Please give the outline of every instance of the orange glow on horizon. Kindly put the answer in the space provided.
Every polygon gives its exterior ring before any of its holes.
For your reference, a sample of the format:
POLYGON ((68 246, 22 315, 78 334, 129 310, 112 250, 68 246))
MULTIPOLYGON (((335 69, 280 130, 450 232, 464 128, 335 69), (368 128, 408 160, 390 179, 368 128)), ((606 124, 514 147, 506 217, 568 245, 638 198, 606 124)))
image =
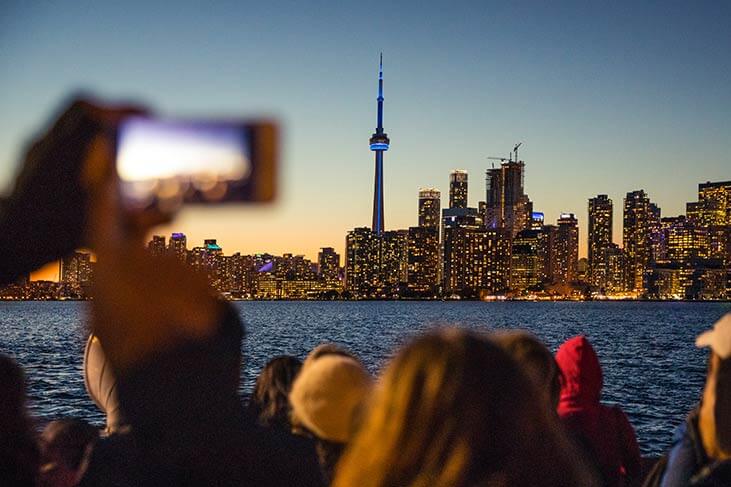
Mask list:
POLYGON ((55 261, 47 264, 35 271, 31 273, 31 280, 36 281, 40 280, 57 281, 59 280, 59 262, 55 261))

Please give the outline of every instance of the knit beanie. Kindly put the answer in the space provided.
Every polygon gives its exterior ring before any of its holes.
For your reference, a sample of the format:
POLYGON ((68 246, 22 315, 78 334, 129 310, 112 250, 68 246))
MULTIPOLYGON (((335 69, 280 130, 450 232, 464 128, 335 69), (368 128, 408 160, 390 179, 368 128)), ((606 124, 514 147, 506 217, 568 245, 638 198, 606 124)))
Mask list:
POLYGON ((293 384, 289 397, 295 421, 300 423, 321 439, 339 443, 347 443, 351 436, 355 417, 372 389, 373 381, 368 372, 359 362, 349 357, 338 355, 325 355, 318 358, 303 368, 293 384))

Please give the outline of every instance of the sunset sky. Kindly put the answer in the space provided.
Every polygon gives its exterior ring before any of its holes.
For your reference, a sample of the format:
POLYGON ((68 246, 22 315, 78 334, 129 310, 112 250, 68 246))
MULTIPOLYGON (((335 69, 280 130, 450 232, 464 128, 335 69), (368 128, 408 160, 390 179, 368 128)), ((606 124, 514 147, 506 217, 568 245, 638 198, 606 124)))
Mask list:
POLYGON ((536 208, 554 223, 560 212, 576 212, 581 227, 581 255, 585 254, 587 198, 606 192, 615 202, 615 241, 621 241, 621 204, 625 192, 643 188, 662 209, 663 216, 683 213, 685 202, 695 200, 698 182, 731 179, 731 32, 731 2, 714 2, 550 2, 264 2, 162 2, 9 2, 0 5, 0 186, 8 188, 28 138, 42 127, 72 93, 86 91, 111 100, 136 100, 169 117, 231 117, 274 116, 282 122, 283 137, 279 200, 270 206, 214 208, 184 212, 175 224, 160 232, 184 231, 191 246, 216 237, 226 253, 289 252, 315 258, 319 247, 332 246, 342 252, 347 229, 371 224, 374 157, 367 144, 376 124, 377 54, 384 52, 385 104, 384 125, 392 146, 385 156, 385 220, 387 230, 415 225, 418 187, 432 186, 442 190, 442 206, 447 204, 449 171, 456 168, 469 170, 469 203, 484 199, 487 156, 505 156, 516 142, 523 141, 520 156, 526 163, 525 187, 536 208))

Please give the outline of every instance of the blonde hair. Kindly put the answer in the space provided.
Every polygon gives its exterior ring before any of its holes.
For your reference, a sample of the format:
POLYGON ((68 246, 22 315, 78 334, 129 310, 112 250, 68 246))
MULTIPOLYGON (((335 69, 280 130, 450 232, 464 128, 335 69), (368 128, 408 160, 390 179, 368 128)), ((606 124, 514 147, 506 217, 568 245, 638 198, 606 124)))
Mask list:
POLYGON ((553 418, 539 400, 532 384, 509 355, 485 337, 460 329, 445 329, 422 336, 403 349, 387 368, 359 430, 338 466, 334 486, 402 486, 406 487, 483 485, 487 486, 558 485, 595 485, 579 466, 581 461, 553 418))

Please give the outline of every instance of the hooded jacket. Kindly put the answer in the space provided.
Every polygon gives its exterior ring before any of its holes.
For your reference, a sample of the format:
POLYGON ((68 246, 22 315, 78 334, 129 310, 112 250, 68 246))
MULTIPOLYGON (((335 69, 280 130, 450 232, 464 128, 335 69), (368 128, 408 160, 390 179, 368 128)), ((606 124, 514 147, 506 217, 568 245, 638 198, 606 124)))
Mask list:
POLYGON ((627 485, 639 479, 641 468, 641 457, 634 430, 621 408, 605 406, 599 402, 603 385, 603 375, 597 355, 588 340, 583 336, 577 336, 566 341, 557 351, 556 360, 562 372, 563 378, 558 409, 558 414, 568 431, 585 450, 600 471, 607 486, 616 486, 627 485))

